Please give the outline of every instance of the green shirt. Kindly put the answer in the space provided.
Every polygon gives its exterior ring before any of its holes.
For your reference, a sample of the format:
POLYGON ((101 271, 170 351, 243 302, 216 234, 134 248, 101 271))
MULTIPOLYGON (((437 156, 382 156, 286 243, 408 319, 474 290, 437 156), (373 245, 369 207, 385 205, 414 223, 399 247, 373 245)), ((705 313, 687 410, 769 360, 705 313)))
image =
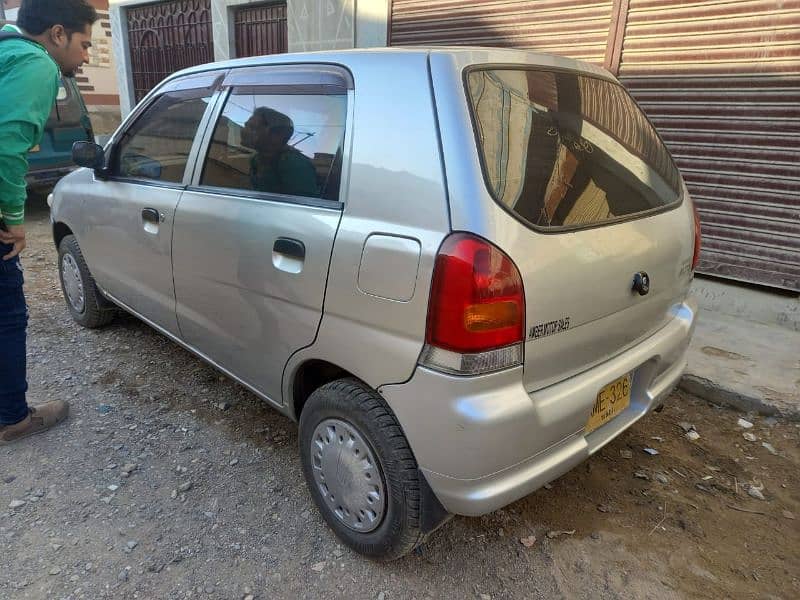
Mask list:
POLYGON ((250 176, 253 189, 264 192, 313 197, 319 197, 319 192, 316 181, 316 171, 311 160, 295 148, 288 146, 275 157, 271 159, 264 158, 258 154, 253 155, 250 165, 251 169, 250 176))
MULTIPOLYGON (((28 169, 27 153, 41 141, 44 129, 57 95, 60 78, 58 66, 41 45, 30 40, 12 39, 0 42, 0 217, 7 225, 18 225, 24 223, 24 208, 26 196, 26 176, 28 169)), ((5 25, 1 30, 20 32, 13 25, 5 25)))

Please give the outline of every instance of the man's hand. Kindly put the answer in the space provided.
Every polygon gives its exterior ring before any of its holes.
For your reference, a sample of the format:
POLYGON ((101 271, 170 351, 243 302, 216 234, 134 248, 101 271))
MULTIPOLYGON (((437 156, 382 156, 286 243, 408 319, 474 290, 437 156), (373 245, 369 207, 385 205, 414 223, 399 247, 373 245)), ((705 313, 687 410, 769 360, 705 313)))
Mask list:
POLYGON ((9 260, 20 254, 20 253, 26 246, 25 230, 23 225, 6 225, 7 231, 0 230, 0 241, 4 243, 13 245, 13 249, 9 253, 1 258, 5 261, 9 260))

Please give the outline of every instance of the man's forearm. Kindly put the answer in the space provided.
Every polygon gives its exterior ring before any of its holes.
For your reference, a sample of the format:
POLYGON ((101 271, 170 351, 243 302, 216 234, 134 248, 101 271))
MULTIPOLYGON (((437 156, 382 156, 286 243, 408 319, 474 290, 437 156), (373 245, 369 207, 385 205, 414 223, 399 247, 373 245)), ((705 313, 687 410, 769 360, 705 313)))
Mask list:
POLYGON ((26 177, 28 166, 26 158, 18 156, 6 156, 0 155, 0 216, 6 224, 13 225, 23 224, 24 220, 24 215, 26 195, 26 177))

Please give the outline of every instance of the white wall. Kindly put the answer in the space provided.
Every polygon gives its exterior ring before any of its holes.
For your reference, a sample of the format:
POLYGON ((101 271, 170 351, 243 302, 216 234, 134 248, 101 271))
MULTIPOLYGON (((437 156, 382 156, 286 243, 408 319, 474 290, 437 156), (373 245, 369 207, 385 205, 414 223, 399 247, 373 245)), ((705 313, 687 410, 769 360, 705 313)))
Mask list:
POLYGON ((356 7, 356 26, 355 47, 361 48, 376 47, 385 47, 387 43, 388 20, 390 7, 390 0, 357 0, 356 7))
MULTIPOLYGON (((117 68, 117 81, 120 99, 120 111, 123 119, 130 113, 134 105, 133 80, 132 81, 130 54, 128 50, 128 33, 122 9, 125 4, 132 4, 124 0, 109 0, 109 9, 112 31, 112 46, 117 68)), ((145 2, 133 2, 141 4, 145 2)))
POLYGON ((289 52, 296 52, 353 48, 355 44, 355 0, 287 0, 289 52))

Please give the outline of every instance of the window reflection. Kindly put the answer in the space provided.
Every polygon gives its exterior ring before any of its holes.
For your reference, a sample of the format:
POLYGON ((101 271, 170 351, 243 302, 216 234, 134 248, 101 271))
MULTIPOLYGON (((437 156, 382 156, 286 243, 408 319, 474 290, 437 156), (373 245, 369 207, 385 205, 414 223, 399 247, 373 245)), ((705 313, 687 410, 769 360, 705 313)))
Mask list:
POLYGON ((473 71, 468 78, 470 99, 477 126, 478 140, 491 190, 496 198, 524 219, 537 226, 579 226, 595 224, 665 206, 677 201, 680 187, 678 173, 665 147, 644 115, 621 86, 609 81, 567 72, 557 72, 498 69, 473 71))
POLYGON ((294 124, 287 115, 268 107, 257 107, 245 124, 241 134, 242 145, 255 151, 250 160, 250 184, 254 190, 263 192, 316 197, 319 192, 312 160, 288 143, 294 134, 294 124))
POLYGON ((319 198, 338 199, 341 149, 344 132, 346 97, 329 95, 274 95, 254 93, 247 89, 235 89, 229 98, 214 132, 201 179, 201 185, 278 194, 319 198))

